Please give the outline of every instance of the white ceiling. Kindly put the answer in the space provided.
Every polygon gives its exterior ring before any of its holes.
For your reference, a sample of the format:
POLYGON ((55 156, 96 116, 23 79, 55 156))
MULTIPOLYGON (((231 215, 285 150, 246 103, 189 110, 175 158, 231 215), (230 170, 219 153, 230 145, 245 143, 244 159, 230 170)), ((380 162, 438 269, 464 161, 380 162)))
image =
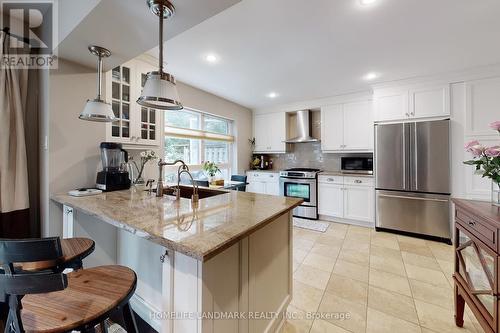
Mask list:
MULTIPOLYGON (((158 18, 150 12, 145 0, 60 0, 59 5, 59 34, 58 57, 90 67, 95 67, 96 58, 88 52, 87 46, 92 44, 102 46, 111 50, 113 56, 104 62, 105 70, 127 61, 158 45, 158 18)), ((165 39, 169 39, 183 32, 240 1, 241 0, 212 0, 208 1, 190 0, 172 0, 176 9, 176 14, 165 24, 169 26, 165 31, 165 39)))
MULTIPOLYGON (((324 97, 347 92, 368 90, 372 82, 365 82, 362 76, 373 70, 381 75, 375 82, 389 81, 475 67, 500 62, 500 0, 379 0, 371 6, 361 6, 358 0, 244 0, 239 3, 169 40, 166 45, 167 70, 176 76, 179 80, 252 108, 260 108, 298 101, 324 97), (219 58, 218 64, 208 64, 203 58, 213 51, 219 58), (265 95, 273 90, 280 95, 271 100, 265 95)), ((149 53, 156 55, 158 51, 154 49, 149 53)))

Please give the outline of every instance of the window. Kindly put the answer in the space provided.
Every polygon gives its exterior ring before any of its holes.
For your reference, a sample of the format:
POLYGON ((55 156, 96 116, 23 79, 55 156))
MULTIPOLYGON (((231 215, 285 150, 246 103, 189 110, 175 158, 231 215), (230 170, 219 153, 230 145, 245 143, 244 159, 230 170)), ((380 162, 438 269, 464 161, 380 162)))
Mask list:
MULTIPOLYGON (((232 121, 227 119, 222 118, 185 108, 183 111, 169 111, 165 112, 165 129, 164 152, 165 160, 171 162, 175 160, 180 159, 190 166, 190 169, 196 179, 207 179, 201 170, 203 162, 208 161, 217 163, 222 173, 221 177, 227 179, 231 174, 232 148, 234 138, 232 135, 232 121)), ((165 174, 167 181, 174 181, 176 175, 177 167, 167 167, 165 174)))

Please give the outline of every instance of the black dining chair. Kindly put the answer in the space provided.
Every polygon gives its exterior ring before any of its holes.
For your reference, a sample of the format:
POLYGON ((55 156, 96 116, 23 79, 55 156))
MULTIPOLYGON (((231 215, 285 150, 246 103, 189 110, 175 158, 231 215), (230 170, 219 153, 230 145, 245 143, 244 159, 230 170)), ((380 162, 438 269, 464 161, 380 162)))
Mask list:
POLYGON ((238 186, 237 186, 235 190, 238 191, 246 192, 247 175, 232 175, 231 177, 231 181, 235 181, 244 183, 244 185, 238 186))
POLYGON ((7 333, 39 332, 68 332, 76 330, 86 333, 95 331, 95 326, 100 325, 101 331, 106 332, 105 320, 118 309, 122 311, 127 332, 137 332, 137 326, 128 302, 135 291, 137 280, 135 272, 126 267, 115 265, 78 270, 64 275, 64 254, 59 237, 52 238, 13 240, 0 239, 0 302, 7 303, 9 308, 5 329, 7 333), (44 264, 44 269, 26 270, 24 263, 53 263, 49 268, 44 264))

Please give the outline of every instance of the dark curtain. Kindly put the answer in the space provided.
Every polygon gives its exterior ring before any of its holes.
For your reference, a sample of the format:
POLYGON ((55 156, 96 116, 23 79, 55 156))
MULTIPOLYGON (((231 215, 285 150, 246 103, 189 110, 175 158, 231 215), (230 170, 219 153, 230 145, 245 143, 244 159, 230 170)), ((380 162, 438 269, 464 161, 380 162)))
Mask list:
MULTIPOLYGON (((27 176, 28 188, 29 208, 14 210, 0 211, 0 238, 21 238, 40 237, 40 188, 39 173, 40 167, 39 162, 40 158, 39 125, 39 106, 38 69, 29 69, 27 75, 28 79, 26 85, 22 87, 16 87, 17 80, 5 81, 0 84, 10 91, 17 89, 21 89, 21 103, 23 107, 22 120, 24 124, 24 136, 26 155, 27 176)), ((1 54, 8 52, 8 43, 10 39, 5 33, 1 32, 3 40, 1 54)), ((6 145, 1 145, 0 149, 11 150, 15 150, 17 141, 14 139, 6 145)), ((3 187, 0 197, 7 197, 15 192, 14 189, 3 187)), ((12 75, 6 74, 1 76, 4 80, 8 80, 14 75, 17 70, 3 67, 2 71, 11 71, 12 75)), ((14 112, 10 108, 1 109, 0 112, 14 112)), ((10 129, 19 129, 19 126, 12 123, 10 129)), ((14 116, 6 117, 12 122, 17 121, 14 116)), ((1 156, 6 156, 3 152, 1 156)))

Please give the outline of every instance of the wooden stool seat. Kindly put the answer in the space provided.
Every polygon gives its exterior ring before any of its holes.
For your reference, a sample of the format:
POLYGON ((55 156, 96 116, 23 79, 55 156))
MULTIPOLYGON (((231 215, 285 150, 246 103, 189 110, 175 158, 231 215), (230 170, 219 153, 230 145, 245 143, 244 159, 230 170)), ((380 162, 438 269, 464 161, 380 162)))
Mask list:
MULTIPOLYGON (((70 267, 72 264, 76 264, 81 263, 81 260, 86 257, 93 252, 95 247, 95 243, 93 240, 86 238, 70 238, 66 239, 62 239, 61 242, 62 254, 64 255, 59 259, 60 264, 70 267)), ((55 266, 56 262, 52 260, 50 261, 42 261, 30 263, 29 262, 20 264, 21 268, 25 270, 41 270, 49 268, 55 266)))
POLYGON ((126 267, 115 265, 110 266, 103 266, 76 271, 68 274, 68 286, 64 290, 42 294, 31 294, 23 297, 21 315, 23 325, 26 332, 67 332, 86 323, 91 323, 115 309, 128 304, 129 299, 135 290, 136 284, 136 275, 134 271, 126 267))

